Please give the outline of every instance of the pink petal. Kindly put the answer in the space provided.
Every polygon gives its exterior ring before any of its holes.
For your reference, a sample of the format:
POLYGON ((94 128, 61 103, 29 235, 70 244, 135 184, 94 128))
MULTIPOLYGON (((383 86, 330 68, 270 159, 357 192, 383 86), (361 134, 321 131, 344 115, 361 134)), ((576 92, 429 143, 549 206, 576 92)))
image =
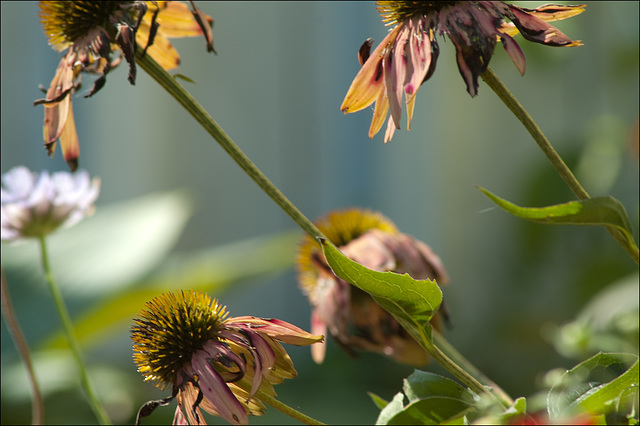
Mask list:
POLYGON ((397 38, 389 52, 385 56, 383 60, 383 65, 386 89, 387 95, 389 102, 391 116, 395 122, 396 128, 400 128, 400 122, 402 108, 401 103, 403 87, 407 70, 407 59, 405 55, 405 46, 409 38, 410 30, 408 26, 399 24, 397 28, 401 28, 397 38))
POLYGON ((248 424, 248 417, 242 405, 228 387, 225 382, 210 364, 206 356, 202 356, 197 353, 193 355, 192 364, 194 373, 198 375, 199 379, 197 383, 204 396, 211 404, 221 417, 233 424, 248 424))
POLYGON ((514 63, 519 72, 523 75, 525 74, 526 60, 524 55, 521 49, 516 41, 510 36, 505 34, 501 34, 500 37, 502 41, 504 47, 506 51, 514 63))

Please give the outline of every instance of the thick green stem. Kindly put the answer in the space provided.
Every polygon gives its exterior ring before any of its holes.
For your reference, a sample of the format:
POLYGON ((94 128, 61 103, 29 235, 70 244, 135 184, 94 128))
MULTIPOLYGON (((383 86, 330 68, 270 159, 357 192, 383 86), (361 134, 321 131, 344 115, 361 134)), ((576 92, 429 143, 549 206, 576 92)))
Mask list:
POLYGON ((141 56, 139 48, 136 62, 188 111, 234 160, 258 185, 280 207, 310 236, 316 238, 324 236, 310 220, 306 218, 254 164, 242 151, 195 99, 169 74, 148 55, 141 56))
MULTIPOLYGON (((531 135, 559 175, 579 200, 590 199, 589 195, 553 147, 540 128, 529 114, 513 95, 499 79, 489 66, 481 76, 483 80, 498 96, 524 126, 531 135)), ((618 242, 629 255, 633 258, 636 263, 640 263, 640 258, 638 250, 630 247, 623 233, 614 227, 608 226, 606 228, 609 232, 618 242)))
POLYGON ((89 404, 100 423, 104 425, 110 425, 111 423, 104 409, 100 403, 90 383, 89 379, 82 357, 77 340, 74 333, 72 322, 61 293, 54 279, 49 260, 46 245, 45 237, 39 237, 43 267, 45 276, 53 296, 55 305, 61 318, 66 336, 80 373, 81 383, 87 395, 89 404))
POLYGON ((296 410, 291 407, 272 397, 260 390, 256 394, 256 398, 265 403, 280 411, 285 414, 305 424, 310 425, 326 425, 323 423, 296 410))
POLYGON ((11 301, 3 270, 4 269, 0 269, 1 281, 0 285, 2 298, 2 311, 5 323, 24 363, 27 371, 27 375, 33 392, 32 421, 32 425, 44 424, 44 404, 33 366, 28 345, 16 317, 11 301))

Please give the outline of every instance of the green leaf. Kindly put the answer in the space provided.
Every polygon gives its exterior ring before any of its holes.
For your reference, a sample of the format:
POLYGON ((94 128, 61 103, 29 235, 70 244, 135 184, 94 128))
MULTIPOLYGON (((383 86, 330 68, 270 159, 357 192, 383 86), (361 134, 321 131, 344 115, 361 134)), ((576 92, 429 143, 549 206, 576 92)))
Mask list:
POLYGON ((627 247, 637 252, 638 248, 633 238, 633 231, 625 207, 617 200, 610 196, 594 198, 538 208, 518 206, 497 196, 484 188, 477 186, 482 192, 499 206, 515 216, 535 222, 545 224, 593 225, 610 226, 616 228, 623 234, 627 247))
POLYGON ((420 343, 425 337, 430 339, 430 327, 428 322, 436 312, 442 301, 442 293, 434 280, 415 280, 407 274, 402 275, 391 272, 380 272, 371 270, 346 257, 338 249, 325 239, 320 239, 324 255, 335 275, 368 293, 385 309, 391 313, 413 336, 420 343))
POLYGON ((383 409, 390 403, 378 395, 371 392, 367 392, 367 393, 378 408, 382 410, 383 409))
MULTIPOLYGON (((215 296, 231 284, 252 277, 279 272, 291 267, 295 258, 294 247, 299 238, 299 233, 296 231, 264 237, 258 237, 188 253, 177 254, 169 257, 157 269, 154 275, 140 282, 135 282, 134 288, 103 299, 78 316, 74 323, 75 333, 80 343, 85 347, 103 342, 108 334, 119 332, 129 327, 134 316, 144 307, 145 303, 164 292, 180 289, 190 289, 206 291, 215 296)), ((59 348, 67 345, 63 332, 58 332, 43 345, 44 348, 59 348)))
MULTIPOLYGON (((106 206, 98 206, 94 216, 86 219, 72 228, 59 230, 47 238, 48 252, 57 283, 66 295, 81 298, 102 297, 118 292, 129 286, 156 267, 174 245, 181 234, 192 211, 192 202, 189 196, 183 192, 174 191, 154 194, 106 206)), ((2 253, 3 267, 20 271, 25 281, 42 282, 39 247, 35 239, 19 244, 3 244, 2 253)))
POLYGON ((381 411, 377 424, 438 424, 459 419, 476 406, 477 398, 474 393, 457 383, 449 379, 432 373, 416 370, 404 382, 403 390, 409 401, 408 405, 404 407, 402 394, 398 394, 391 403, 381 411))
POLYGON ((195 81, 189 77, 185 75, 180 73, 177 73, 172 76, 176 79, 181 79, 185 81, 190 83, 195 84, 195 81))
POLYGON ((620 353, 599 353, 565 373, 557 384, 553 386, 548 395, 547 402, 549 412, 551 417, 557 419, 583 413, 587 413, 594 416, 605 415, 608 423, 612 417, 615 424, 634 411, 637 415, 639 376, 639 363, 637 355, 620 353))

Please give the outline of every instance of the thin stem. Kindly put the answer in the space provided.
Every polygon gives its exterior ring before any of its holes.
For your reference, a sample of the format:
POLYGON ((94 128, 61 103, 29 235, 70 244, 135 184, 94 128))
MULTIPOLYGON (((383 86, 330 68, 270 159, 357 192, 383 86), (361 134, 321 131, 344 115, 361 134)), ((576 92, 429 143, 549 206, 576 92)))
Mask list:
MULTIPOLYGON (((481 76, 483 80, 498 96, 524 126, 531 135, 559 175, 579 200, 590 199, 589 195, 553 147, 540 128, 526 110, 500 80, 488 66, 486 70, 481 76)), ((640 263, 640 256, 638 251, 629 246, 625 237, 621 231, 611 226, 605 226, 609 232, 618 242, 629 255, 633 258, 636 263, 640 263)))
MULTIPOLYGON (((490 397, 502 404, 506 408, 513 404, 513 400, 501 389, 490 380, 485 380, 488 382, 487 386, 491 386, 495 392, 495 394, 488 390, 473 374, 485 378, 476 367, 473 366, 456 351, 450 351, 450 345, 446 345, 449 355, 452 355, 457 359, 453 360, 435 344, 432 338, 423 335, 420 340, 425 348, 436 361, 471 390, 480 396, 485 395, 490 397), (466 371, 462 366, 467 367, 466 371)), ((439 336, 440 344, 444 339, 437 334, 435 336, 439 336)), ((436 330, 429 326, 432 331, 432 337, 436 330)))
POLYGON ((256 393, 256 398, 265 403, 280 411, 285 414, 305 424, 310 425, 325 425, 325 424, 294 409, 278 400, 268 395, 261 390, 256 393))
POLYGON ((324 236, 311 221, 305 217, 255 165, 242 151, 197 101, 169 74, 148 55, 141 55, 141 50, 137 49, 136 62, 188 111, 250 177, 257 183, 259 187, 289 215, 308 235, 317 239, 324 236))
POLYGON ((11 336, 26 367, 28 377, 33 393, 32 420, 32 425, 44 424, 44 404, 43 399, 36 377, 31 358, 29 348, 14 311, 7 286, 3 268, 0 271, 1 278, 0 282, 2 301, 2 314, 11 336))
POLYGON ((43 267, 45 276, 53 296, 55 304, 61 318, 66 335, 81 376, 81 383, 88 397, 89 403, 100 423, 104 425, 110 425, 111 423, 104 409, 97 398, 95 393, 90 383, 89 379, 73 329, 73 325, 66 307, 61 293, 54 279, 49 260, 46 245, 45 237, 39 237, 43 267))
POLYGON ((432 336, 435 345, 439 349, 457 365, 461 367, 466 372, 473 376, 476 380, 486 386, 491 388, 498 398, 502 401, 505 406, 509 406, 514 403, 513 399, 500 387, 472 364, 455 349, 437 330, 433 329, 432 336))

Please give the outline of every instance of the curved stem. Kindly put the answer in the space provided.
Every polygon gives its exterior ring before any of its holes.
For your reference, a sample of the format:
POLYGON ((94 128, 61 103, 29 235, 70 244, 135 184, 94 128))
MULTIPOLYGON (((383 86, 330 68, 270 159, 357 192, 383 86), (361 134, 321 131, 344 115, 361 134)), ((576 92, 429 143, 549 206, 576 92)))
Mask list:
POLYGON ((511 406, 514 402, 512 398, 500 387, 472 364, 455 349, 437 330, 433 329, 432 336, 435 345, 440 350, 456 364, 462 368, 467 373, 471 375, 479 382, 486 386, 491 388, 492 390, 505 406, 511 406))
POLYGON ((136 58, 136 63, 142 68, 153 78, 190 113, 246 173, 250 176, 267 195, 274 201, 309 235, 317 239, 324 236, 311 221, 305 217, 255 165, 242 151, 197 101, 169 74, 148 55, 141 55, 141 51, 138 47, 136 58))
POLYGON ((90 383, 89 379, 73 329, 73 325, 66 307, 61 293, 54 279, 49 260, 46 246, 45 237, 39 237, 43 267, 45 276, 53 296, 55 304, 61 318, 66 336, 80 373, 82 385, 87 395, 90 405, 101 424, 106 425, 110 425, 111 423, 104 409, 97 398, 95 393, 90 383))
POLYGON ((3 269, 0 269, 0 284, 2 299, 2 311, 5 322, 12 338, 25 365, 29 382, 30 382, 33 394, 32 421, 32 425, 44 424, 44 404, 33 366, 28 345, 16 317, 11 301, 3 269))
POLYGON ((256 393, 256 398, 265 403, 280 411, 285 414, 305 424, 310 425, 325 425, 325 423, 321 422, 298 411, 276 399, 268 395, 261 390, 256 393))
MULTIPOLYGON (((589 195, 553 147, 540 128, 529 114, 489 67, 486 70, 481 76, 483 80, 498 96, 524 126, 531 135, 559 175, 579 200, 590 199, 589 195)), ((640 256, 638 251, 629 246, 625 237, 622 232, 611 226, 605 226, 609 232, 632 258, 636 263, 640 263, 640 256)))
POLYGON ((433 327, 427 326, 431 329, 432 339, 425 335, 421 336, 423 346, 437 362, 465 385, 472 391, 480 396, 485 395, 490 397, 497 401, 506 408, 513 404, 513 400, 500 388, 493 382, 489 380, 474 366, 465 359, 447 343, 443 346, 444 338, 437 333, 433 327), (439 345, 446 347, 447 354, 438 347, 433 340, 434 335, 439 341, 439 345), (480 377, 486 382, 486 385, 491 387, 494 393, 490 392, 481 381, 474 376, 480 377), (451 358, 447 355, 451 355, 455 360, 451 358))

